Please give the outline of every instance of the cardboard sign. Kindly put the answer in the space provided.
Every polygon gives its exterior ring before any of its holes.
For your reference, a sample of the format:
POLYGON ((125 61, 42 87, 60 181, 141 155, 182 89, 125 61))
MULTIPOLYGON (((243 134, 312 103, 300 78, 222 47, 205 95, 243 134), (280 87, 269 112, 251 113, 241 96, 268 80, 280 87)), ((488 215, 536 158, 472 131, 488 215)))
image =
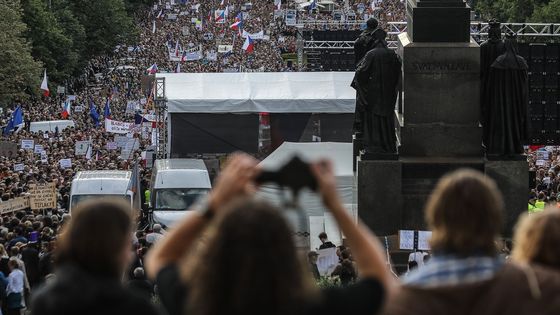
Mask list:
POLYGON ((106 147, 107 150, 116 150, 118 147, 117 142, 107 142, 106 147))
POLYGON ((12 157, 16 155, 17 153, 17 144, 13 142, 7 141, 0 141, 0 156, 8 157, 12 157))
POLYGON ((72 164, 71 159, 61 159, 60 161, 59 159, 59 164, 62 169, 72 168, 72 164))
POLYGON ((75 155, 80 156, 85 155, 87 152, 87 150, 90 145, 90 141, 76 141, 75 146, 75 155))
POLYGON ((56 188, 54 183, 40 183, 36 184, 29 184, 30 190, 29 189, 30 195, 29 201, 31 209, 39 209, 56 208, 57 205, 56 200, 57 202, 56 188))
POLYGON ((129 132, 132 126, 133 127, 134 127, 134 123, 130 123, 119 121, 107 119, 105 119, 105 129, 107 132, 121 134, 125 134, 129 132))
POLYGON ((40 145, 38 144, 34 146, 34 153, 39 154, 43 151, 44 151, 43 145, 40 145))
POLYGON ((34 146, 34 140, 30 139, 25 139, 21 140, 21 148, 27 150, 33 150, 34 146))
POLYGON ((14 171, 18 172, 19 171, 24 171, 24 164, 22 163, 18 164, 15 164, 14 167, 14 171))
POLYGON ((17 198, 11 199, 0 203, 0 213, 2 214, 29 208, 29 197, 19 197, 17 198))

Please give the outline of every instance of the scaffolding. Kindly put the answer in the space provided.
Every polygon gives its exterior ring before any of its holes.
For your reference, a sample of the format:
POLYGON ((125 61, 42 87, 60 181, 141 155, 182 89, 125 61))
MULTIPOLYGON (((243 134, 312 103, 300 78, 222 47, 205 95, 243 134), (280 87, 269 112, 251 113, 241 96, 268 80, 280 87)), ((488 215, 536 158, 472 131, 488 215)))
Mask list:
POLYGON ((166 117, 167 107, 167 100, 165 92, 165 77, 156 77, 154 87, 154 101, 156 117, 155 141, 156 147, 156 159, 165 159, 167 156, 167 144, 168 134, 166 117))

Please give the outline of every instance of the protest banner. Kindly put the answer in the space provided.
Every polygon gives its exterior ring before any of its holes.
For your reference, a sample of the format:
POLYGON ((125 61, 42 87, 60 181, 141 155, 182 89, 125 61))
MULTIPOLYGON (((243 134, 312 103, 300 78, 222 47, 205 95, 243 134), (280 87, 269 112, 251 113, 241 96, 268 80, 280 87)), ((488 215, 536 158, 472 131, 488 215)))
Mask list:
POLYGON ((107 132, 120 134, 124 134, 129 133, 130 129, 134 127, 134 123, 130 123, 119 121, 107 119, 105 119, 105 129, 107 132))
POLYGON ((84 155, 87 153, 87 150, 90 144, 90 141, 76 141, 75 146, 75 155, 79 156, 84 155))
POLYGON ((72 164, 71 159, 61 159, 60 161, 59 159, 59 164, 62 169, 72 168, 72 164))
POLYGON ((17 144, 13 142, 7 141, 0 141, 0 156, 7 157, 11 157, 17 154, 17 144))
POLYGON ((24 164, 22 163, 18 163, 20 164, 15 164, 14 167, 14 171, 18 172, 19 171, 24 171, 24 164))
POLYGON ((322 276, 330 275, 334 270, 339 262, 339 258, 336 254, 336 247, 331 248, 319 250, 317 252, 319 255, 317 261, 317 265, 319 272, 322 276))
POLYGON ((35 210, 38 209, 56 208, 57 204, 56 203, 57 199, 56 188, 54 183, 39 183, 35 184, 29 184, 30 191, 29 202, 31 209, 35 210))
POLYGON ((118 142, 107 142, 106 147, 107 150, 116 150, 118 148, 117 143, 118 142))
POLYGON ((227 53, 233 51, 233 45, 218 45, 218 53, 227 53))
POLYGON ((34 140, 30 139, 25 139, 21 140, 21 148, 27 150, 33 150, 34 146, 34 140))
POLYGON ((243 30, 242 36, 243 38, 247 38, 247 36, 254 40, 260 40, 264 39, 264 32, 262 29, 261 31, 256 33, 251 33, 253 34, 246 32, 248 31, 243 30))
POLYGON ((40 145, 38 144, 34 146, 34 153, 39 154, 43 151, 44 151, 43 145, 40 145))
POLYGON ((1 202, 0 205, 0 214, 3 214, 12 212, 29 208, 29 197, 25 196, 27 197, 20 197, 1 202))

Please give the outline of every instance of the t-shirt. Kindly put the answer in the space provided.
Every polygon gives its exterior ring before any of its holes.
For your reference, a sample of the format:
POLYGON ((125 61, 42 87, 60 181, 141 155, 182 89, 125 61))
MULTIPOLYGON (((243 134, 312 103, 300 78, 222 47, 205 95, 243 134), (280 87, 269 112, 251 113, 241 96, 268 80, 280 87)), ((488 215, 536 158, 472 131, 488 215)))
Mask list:
MULTIPOLYGON (((317 303, 310 302, 307 315, 338 315, 342 314, 363 315, 373 315, 377 313, 383 304, 384 296, 384 289, 381 283, 377 280, 373 278, 365 278, 349 286, 342 288, 330 289, 322 291, 322 299, 317 303)), ((185 315, 185 302, 188 297, 188 285, 182 283, 180 277, 179 270, 176 265, 170 265, 160 271, 156 278, 156 282, 161 303, 167 311, 169 315, 185 315)))

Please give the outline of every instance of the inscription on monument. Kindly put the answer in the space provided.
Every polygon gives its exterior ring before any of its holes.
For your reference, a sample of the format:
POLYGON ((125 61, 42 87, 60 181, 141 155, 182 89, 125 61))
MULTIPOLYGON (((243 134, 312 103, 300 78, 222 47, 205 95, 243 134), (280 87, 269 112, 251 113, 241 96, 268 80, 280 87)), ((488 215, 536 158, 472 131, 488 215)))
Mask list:
POLYGON ((426 72, 430 73, 447 72, 467 72, 471 70, 471 65, 467 62, 413 62, 412 65, 414 72, 426 72))

